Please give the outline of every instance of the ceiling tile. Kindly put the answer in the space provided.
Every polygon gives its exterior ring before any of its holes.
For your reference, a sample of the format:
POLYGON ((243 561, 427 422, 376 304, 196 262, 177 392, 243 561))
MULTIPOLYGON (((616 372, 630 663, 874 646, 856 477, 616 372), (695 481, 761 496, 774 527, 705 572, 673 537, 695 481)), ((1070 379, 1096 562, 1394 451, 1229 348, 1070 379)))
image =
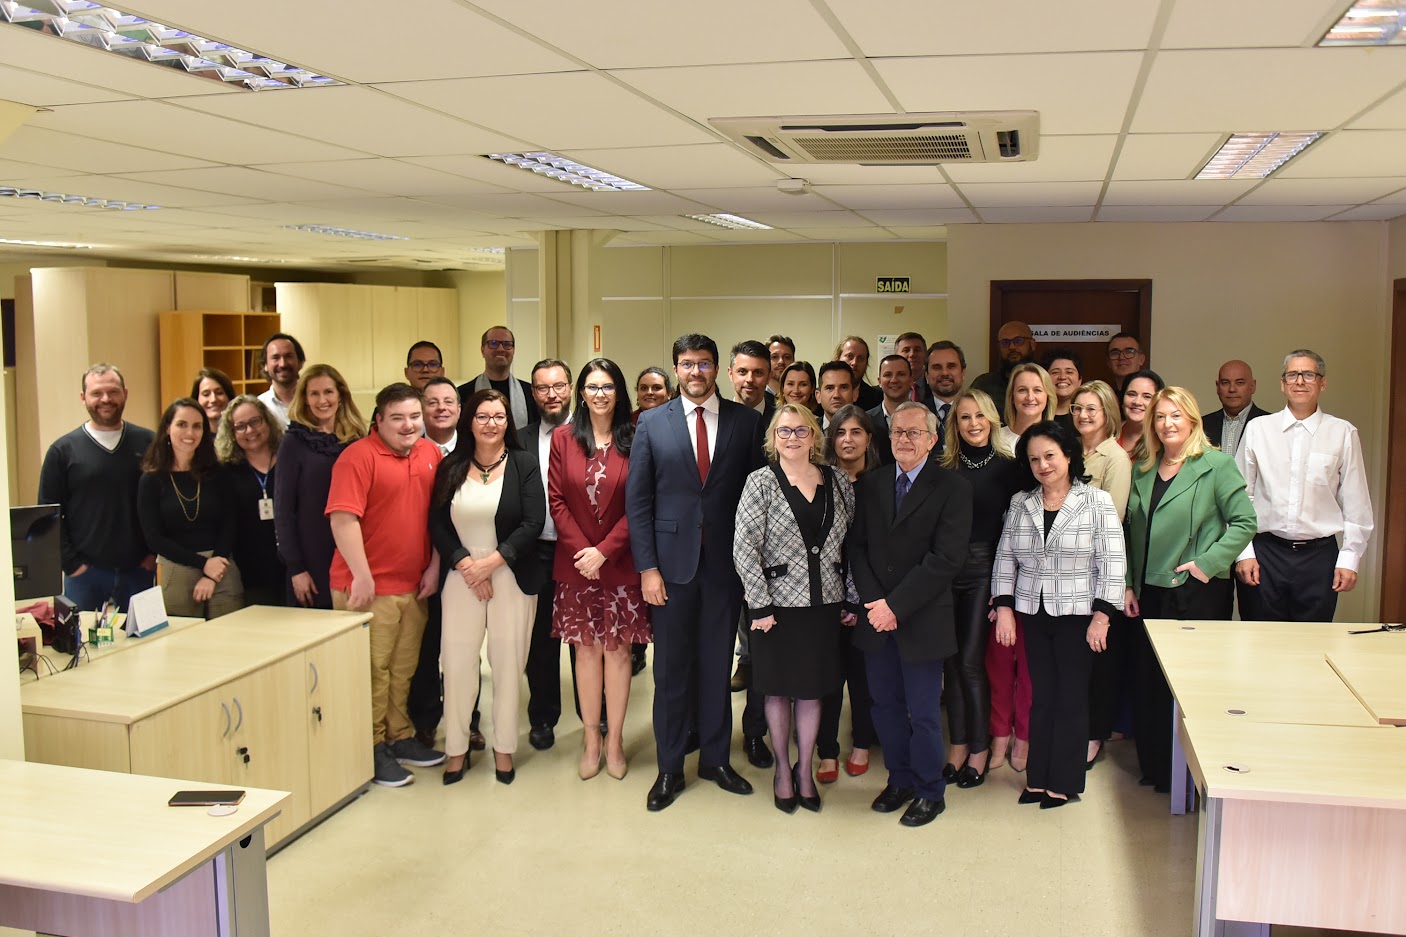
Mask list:
POLYGON ((757 211, 823 210, 832 206, 812 192, 793 194, 781 192, 770 186, 752 186, 700 189, 673 189, 676 195, 708 205, 713 210, 741 213, 757 211))
POLYGON ((1406 216, 1406 203, 1392 204, 1380 203, 1370 205, 1358 206, 1333 216, 1328 220, 1337 221, 1377 221, 1392 220, 1399 217, 1406 216))
POLYGON ((1406 91, 1401 89, 1348 126, 1353 129, 1406 129, 1406 91))
POLYGON ((891 228, 898 226, 928 226, 975 222, 977 218, 970 209, 964 207, 955 209, 891 210, 871 210, 860 213, 876 224, 891 228))
POLYGON ((1259 180, 1181 180, 1156 181, 1120 181, 1110 183, 1103 199, 1103 205, 1138 205, 1161 206, 1176 205, 1221 206, 1233 201, 1254 187, 1259 180))
POLYGON ((748 116, 789 116, 891 113, 893 108, 862 67, 852 59, 834 61, 782 62, 763 64, 638 69, 613 72, 616 77, 662 103, 703 123, 712 118, 748 116))
POLYGON ((847 227, 835 228, 795 228, 791 229, 793 233, 813 240, 834 241, 877 240, 894 240, 896 235, 886 229, 878 227, 852 228, 847 227))
POLYGON ((1158 6, 1157 0, 1083 0, 1076 15, 1064 6, 1039 0, 1006 0, 999 7, 1000 22, 1018 27, 997 29, 992 19, 993 9, 980 4, 936 3, 929 0, 829 0, 829 5, 867 56, 884 56, 1087 51, 1106 49, 1143 49, 1147 45, 1158 6))
POLYGON ((787 174, 757 159, 747 156, 728 144, 712 143, 692 146, 644 147, 629 149, 570 150, 563 153, 571 158, 656 189, 672 189, 682 187, 730 187, 773 183, 787 174))
POLYGON ((1344 4, 1317 0, 1238 0, 1230 4, 1223 0, 1176 0, 1160 45, 1162 49, 1292 47, 1315 42, 1342 11, 1344 4))
POLYGON ((1327 206, 1289 206, 1267 205, 1246 206, 1236 205, 1226 208, 1214 217, 1213 221, 1305 222, 1318 221, 1352 207, 1347 205, 1327 206))
POLYGON ((1224 139, 1225 133, 1201 133, 1197 134, 1131 134, 1125 137, 1122 149, 1111 177, 1116 180, 1168 180, 1187 179, 1197 173, 1224 139))
POLYGON ((1378 177, 1399 175, 1406 164, 1406 131, 1340 131, 1316 142, 1276 173, 1276 178, 1378 177))
POLYGON ((655 231, 651 232, 623 232, 617 240, 642 244, 661 245, 700 244, 717 243, 718 239, 702 233, 679 231, 655 231))
MULTIPOLYGON (((715 210, 710 206, 680 195, 661 191, 646 191, 596 192, 577 189, 551 195, 552 201, 590 210, 619 215, 637 216, 674 213, 701 213, 715 210)), ((557 212, 562 211, 558 204, 557 212)))
POLYGON ((35 177, 43 175, 50 176, 83 175, 82 171, 63 169, 38 163, 23 162, 14 160, 0 159, 0 182, 5 182, 10 179, 15 179, 27 177, 35 177))
POLYGON ((907 240, 945 240, 949 232, 945 226, 936 225, 934 226, 889 226, 888 229, 898 237, 907 240))
POLYGON ((1094 210, 1091 205, 1079 207, 1033 207, 989 208, 980 210, 983 220, 989 223, 1069 223, 1090 221, 1094 210))
MULTIPOLYGON (((1074 182, 1070 183, 975 183, 958 186, 962 193, 976 208, 1029 206, 1044 207, 1091 205, 1097 200, 1102 184, 1095 182, 1074 182)), ((984 218, 987 212, 981 211, 984 218)))
POLYGON ((381 86, 388 92, 465 119, 507 136, 531 142, 534 146, 555 151, 605 147, 629 147, 708 142, 717 138, 699 127, 665 111, 600 75, 586 72, 407 83, 381 86))
POLYGON ((126 99, 128 95, 108 89, 86 85, 41 73, 0 65, 0 88, 4 89, 4 99, 37 107, 79 103, 112 101, 126 99))
POLYGON ((1038 158, 1032 161, 996 163, 948 163, 944 167, 952 180, 959 183, 976 182, 1027 182, 1104 180, 1118 136, 1109 135, 1063 136, 1042 135, 1039 141, 1038 158))
MULTIPOLYGON (((1338 179, 1310 179, 1276 178, 1270 179, 1236 203, 1242 205, 1334 205, 1366 203, 1406 189, 1406 177, 1338 179)), ((1402 169, 1406 171, 1406 154, 1403 154, 1402 169)))
POLYGON ((897 209, 952 208, 962 207, 964 203, 952 186, 944 184, 928 184, 924 185, 828 185, 815 187, 815 192, 843 207, 858 211, 869 209, 897 209))
POLYGON ((345 197, 362 194, 348 188, 240 167, 217 167, 163 172, 125 173, 126 178, 196 189, 241 195, 249 198, 279 201, 345 197))
POLYGON ((808 211, 754 213, 748 217, 752 220, 777 228, 816 227, 836 228, 841 227, 868 227, 874 224, 870 221, 849 211, 808 211))
POLYGON ((505 194, 466 195, 441 198, 440 203, 486 214, 514 217, 536 217, 549 214, 559 215, 602 216, 611 213, 598 207, 582 207, 534 194, 511 193, 505 194))
POLYGON ((503 188, 487 183, 393 159, 370 158, 351 160, 266 164, 257 166, 261 170, 394 195, 415 196, 504 192, 503 188))
POLYGON ((806 0, 768 0, 764 4, 743 0, 714 0, 704 5, 690 5, 685 13, 678 6, 653 0, 595 0, 579 15, 566 14, 556 5, 513 2, 509 0, 477 0, 477 5, 599 68, 612 68, 719 63, 765 62, 846 57, 847 49, 806 0))
POLYGON ((542 175, 508 166, 501 162, 488 159, 479 154, 458 154, 449 156, 407 157, 402 159, 408 163, 488 183, 496 189, 548 193, 559 193, 572 190, 572 186, 542 175))
MULTIPOLYGON (((147 149, 90 139, 33 126, 22 126, 9 137, 0 142, 0 159, 15 160, 86 172, 101 173, 116 173, 211 166, 207 162, 174 155, 155 149, 147 149)), ((150 141, 159 146, 161 141, 150 141)))
POLYGON ((864 185, 938 183, 947 181, 937 166, 870 166, 825 164, 777 167, 777 173, 805 179, 813 184, 864 185))
POLYGON ((1041 133, 1070 134, 1117 133, 1121 128, 1142 56, 1134 51, 1093 53, 953 56, 874 60, 874 65, 907 111, 1039 110, 1041 133))
POLYGON ((254 200, 221 192, 209 192, 145 182, 134 181, 116 176, 89 174, 80 176, 64 175, 55 176, 49 175, 24 178, 5 183, 29 188, 83 195, 89 197, 157 205, 167 209, 182 207, 253 204, 254 200))
POLYGON ((1338 126, 1400 83, 1406 71, 1406 47, 1385 48, 1289 49, 1167 51, 1156 56, 1130 129, 1136 132, 1326 131, 1338 126))
POLYGON ((1204 221, 1219 209, 1215 206, 1173 205, 1169 206, 1137 205, 1105 205, 1098 210, 1097 220, 1101 222, 1150 222, 1167 223, 1204 221))

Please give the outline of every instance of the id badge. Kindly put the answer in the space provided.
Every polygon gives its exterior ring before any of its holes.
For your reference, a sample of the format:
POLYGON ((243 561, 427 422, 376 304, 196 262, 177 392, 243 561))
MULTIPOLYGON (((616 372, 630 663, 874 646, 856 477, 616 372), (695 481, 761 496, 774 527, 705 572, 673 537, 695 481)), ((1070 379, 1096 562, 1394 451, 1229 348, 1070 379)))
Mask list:
POLYGON ((263 521, 274 520, 274 507, 273 498, 265 497, 258 500, 258 507, 259 519, 263 521))

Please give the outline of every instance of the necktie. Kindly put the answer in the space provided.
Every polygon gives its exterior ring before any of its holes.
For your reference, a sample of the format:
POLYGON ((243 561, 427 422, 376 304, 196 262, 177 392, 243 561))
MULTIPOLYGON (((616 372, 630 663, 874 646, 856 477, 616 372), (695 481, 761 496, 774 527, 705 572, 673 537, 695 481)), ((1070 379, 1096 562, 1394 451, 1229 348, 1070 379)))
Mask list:
POLYGON ((945 426, 945 421, 950 410, 950 404, 944 403, 939 406, 937 413, 938 419, 938 428, 940 432, 945 426))
POLYGON ((710 462, 707 428, 702 407, 695 408, 696 418, 696 436, 697 460, 700 482, 706 483, 710 462))
POLYGON ((900 472, 897 477, 896 481, 895 496, 895 517, 901 508, 903 501, 911 486, 911 482, 908 474, 904 472, 900 472))
POLYGON ((914 383, 910 391, 910 400, 916 402, 920 402, 921 398, 918 385, 914 383))

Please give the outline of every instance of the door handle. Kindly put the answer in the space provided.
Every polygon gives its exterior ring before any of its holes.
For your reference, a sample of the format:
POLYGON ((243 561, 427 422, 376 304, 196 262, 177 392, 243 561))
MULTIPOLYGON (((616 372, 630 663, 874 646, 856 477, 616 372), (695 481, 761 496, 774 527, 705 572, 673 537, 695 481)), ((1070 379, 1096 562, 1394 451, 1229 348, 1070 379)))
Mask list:
POLYGON ((316 716, 319 723, 321 723, 323 718, 322 707, 318 706, 314 706, 312 711, 316 716))
POLYGON ((235 726, 233 731, 237 733, 242 725, 243 717, 242 705, 236 696, 234 699, 234 703, 237 710, 238 720, 237 724, 235 726))
POLYGON ((228 705, 222 701, 221 706, 225 716, 226 722, 225 730, 222 734, 222 738, 228 738, 231 730, 231 714, 228 705))
POLYGON ((316 692, 319 682, 319 674, 315 664, 309 660, 309 666, 311 670, 313 679, 313 684, 309 691, 310 694, 316 692))

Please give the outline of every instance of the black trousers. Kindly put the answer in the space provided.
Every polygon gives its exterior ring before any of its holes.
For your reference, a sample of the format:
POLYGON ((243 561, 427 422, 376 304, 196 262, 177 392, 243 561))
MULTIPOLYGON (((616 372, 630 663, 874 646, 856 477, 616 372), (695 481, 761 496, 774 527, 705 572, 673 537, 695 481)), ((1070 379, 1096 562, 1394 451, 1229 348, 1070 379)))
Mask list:
MULTIPOLYGON (((1134 736, 1142 776, 1162 790, 1167 790, 1171 779, 1172 716, 1173 697, 1144 625, 1137 629, 1137 690, 1134 697, 1134 736)), ((1229 620, 1235 595, 1229 579, 1214 579, 1204 584, 1194 578, 1189 578, 1183 585, 1170 589, 1143 585, 1139 598, 1142 619, 1229 620)))
POLYGON ((1260 586, 1250 586, 1236 581, 1242 620, 1270 621, 1331 622, 1334 618, 1338 595, 1332 588, 1339 547, 1335 538, 1331 537, 1308 541, 1287 541, 1268 534, 1257 534, 1253 542, 1260 569, 1260 586))
MULTIPOLYGON (((539 592, 525 670, 529 693, 527 712, 530 728, 555 727, 561 716, 560 640, 551 635, 554 606, 555 582, 549 579, 539 592)), ((537 545, 539 561, 545 563, 547 569, 551 569, 555 553, 556 541, 538 540, 537 545)))
POLYGON ((994 550, 990 543, 971 543, 965 564, 952 584, 958 651, 945 662, 944 697, 948 713, 949 742, 953 745, 967 745, 973 755, 989 750, 990 689, 985 667, 985 656, 990 623, 988 617, 994 550))
MULTIPOLYGON (((869 684, 867 665, 864 653, 853 644, 853 627, 844 627, 841 632, 841 651, 845 682, 848 686, 851 716, 852 747, 866 750, 873 747, 877 739, 872 713, 873 704, 869 684)), ((822 698, 821 720, 817 745, 819 758, 823 760, 838 759, 840 754, 839 730, 844 698, 844 686, 822 698)))
POLYGON ((1094 655, 1088 691, 1089 701, 1089 741, 1107 741, 1112 734, 1122 700, 1131 642, 1129 633, 1134 628, 1143 628, 1141 620, 1129 618, 1120 612, 1111 613, 1105 650, 1094 655))
MULTIPOLYGON (((742 729, 745 738, 763 738, 768 731, 765 715, 765 697, 756 690, 754 681, 749 678, 745 692, 745 705, 742 717, 742 729)), ((750 630, 750 615, 744 603, 738 630, 740 636, 750 630)), ((747 652, 746 660, 750 666, 750 639, 746 644, 742 645, 747 652)), ((739 663, 744 659, 739 656, 739 663)))
POLYGON ((737 622, 742 604, 742 591, 729 555, 709 560, 706 550, 694 579, 687 583, 666 582, 667 602, 653 609, 654 645, 654 687, 653 717, 659 772, 682 775, 689 731, 696 725, 700 740, 699 766, 716 767, 730 763, 732 719, 730 680, 737 622))
POLYGON ((1027 766, 1027 787, 1069 795, 1083 793, 1085 783, 1088 730, 1088 684, 1095 654, 1087 644, 1087 631, 1090 615, 1052 616, 1042 610, 1038 614, 1022 616, 1027 663, 1032 685, 1032 703, 1030 715, 1030 748, 1027 766))

